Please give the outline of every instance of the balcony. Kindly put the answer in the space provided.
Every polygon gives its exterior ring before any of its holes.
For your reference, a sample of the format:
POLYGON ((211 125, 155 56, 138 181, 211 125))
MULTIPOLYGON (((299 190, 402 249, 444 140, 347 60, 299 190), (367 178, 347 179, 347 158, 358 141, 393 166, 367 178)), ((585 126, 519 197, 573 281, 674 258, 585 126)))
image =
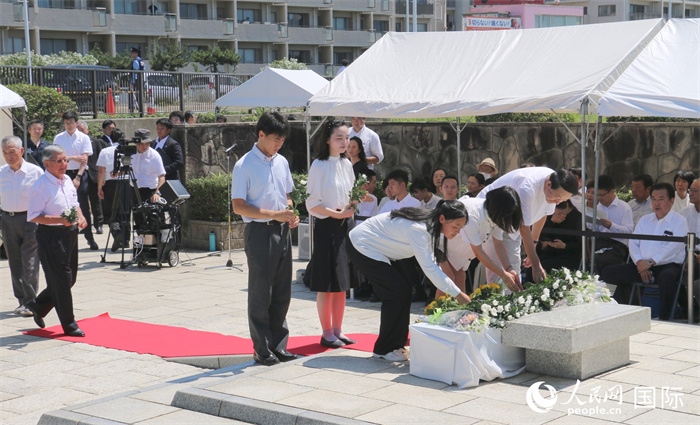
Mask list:
POLYGON ((337 47, 369 47, 370 43, 369 41, 370 37, 367 30, 356 31, 338 30, 333 31, 334 40, 333 45, 337 47))
POLYGON ((330 43, 326 39, 326 29, 322 27, 315 28, 313 27, 288 27, 288 39, 290 43, 299 44, 323 45, 330 43))
POLYGON ((660 14, 637 13, 630 13, 629 19, 630 21, 635 20, 656 19, 662 18, 660 14))
POLYGON ((29 9, 29 18, 32 27, 49 28, 53 31, 99 32, 106 31, 106 27, 97 27, 93 26, 93 10, 40 8, 39 9, 29 9))
POLYGON ((279 42, 278 29, 278 24, 273 23, 267 24, 256 23, 244 24, 240 23, 236 25, 235 33, 236 37, 239 41, 250 42, 279 42))
MULTIPOLYGON (((417 5, 417 15, 433 15, 434 13, 433 4, 427 4, 426 0, 418 0, 419 2, 417 5)), ((395 10, 396 14, 405 14, 406 6, 407 1, 395 0, 395 10)), ((409 5, 409 13, 412 13, 413 9, 413 2, 411 1, 409 5)))

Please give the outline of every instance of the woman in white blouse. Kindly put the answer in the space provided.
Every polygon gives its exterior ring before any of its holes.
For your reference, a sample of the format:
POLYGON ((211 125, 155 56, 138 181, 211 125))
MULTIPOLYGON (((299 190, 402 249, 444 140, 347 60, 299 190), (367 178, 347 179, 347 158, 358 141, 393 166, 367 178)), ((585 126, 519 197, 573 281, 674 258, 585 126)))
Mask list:
MULTIPOLYGON (((347 245, 349 257, 355 267, 366 276, 373 286, 374 291, 381 301, 381 318, 379 335, 373 350, 374 356, 392 361, 408 361, 408 354, 404 348, 407 340, 411 305, 412 289, 410 284, 393 263, 397 260, 415 257, 427 277, 441 290, 455 297, 460 304, 467 304, 470 300, 438 266, 434 260, 434 253, 443 235, 449 240, 457 236, 467 221, 467 213, 463 204, 457 201, 440 201, 434 210, 429 211, 418 208, 404 208, 370 218, 358 226, 350 232, 350 241, 347 245)), ((447 251, 447 241, 443 249, 447 251)))
POLYGON ((317 292, 317 309, 322 329, 321 345, 332 348, 337 348, 355 342, 341 333, 346 299, 346 292, 350 287, 350 268, 345 247, 348 231, 353 226, 354 206, 350 205, 350 193, 355 179, 351 162, 344 156, 349 142, 349 129, 345 122, 333 119, 324 125, 317 146, 318 156, 313 162, 309 171, 307 187, 308 196, 306 203, 309 214, 315 217, 313 238, 314 248, 311 259, 306 271, 311 291, 317 292))

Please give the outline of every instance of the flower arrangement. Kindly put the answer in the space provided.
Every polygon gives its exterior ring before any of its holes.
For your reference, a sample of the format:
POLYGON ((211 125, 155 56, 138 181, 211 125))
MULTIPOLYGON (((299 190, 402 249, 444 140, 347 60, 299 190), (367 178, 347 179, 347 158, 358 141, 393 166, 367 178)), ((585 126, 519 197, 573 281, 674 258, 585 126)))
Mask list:
POLYGON ((77 223, 78 219, 78 215, 77 210, 75 207, 71 207, 70 209, 66 209, 61 213, 60 217, 64 219, 68 222, 72 224, 73 224, 77 223))
POLYGON ((300 214, 307 215, 308 213, 306 210, 305 202, 308 196, 306 185, 307 185, 308 176, 306 174, 294 173, 292 176, 294 184, 293 190, 290 194, 290 197, 293 202, 293 210, 296 216, 300 216, 300 214))
POLYGON ((502 328, 506 326, 507 322, 524 316, 542 311, 548 311, 555 307, 566 305, 575 305, 593 302, 611 302, 610 294, 603 282, 598 281, 598 276, 577 270, 573 272, 565 268, 553 270, 544 281, 538 284, 532 284, 526 287, 522 292, 505 294, 499 285, 492 283, 480 286, 470 296, 472 302, 462 305, 458 304, 456 300, 450 296, 446 295, 431 303, 425 310, 427 323, 437 322, 447 312, 460 310, 479 313, 481 318, 485 318, 490 327, 502 328))
POLYGON ((350 205, 354 206, 356 213, 358 209, 358 204, 361 203, 363 198, 367 195, 367 191, 362 187, 368 182, 366 174, 359 174, 352 187, 349 194, 350 200, 350 205))

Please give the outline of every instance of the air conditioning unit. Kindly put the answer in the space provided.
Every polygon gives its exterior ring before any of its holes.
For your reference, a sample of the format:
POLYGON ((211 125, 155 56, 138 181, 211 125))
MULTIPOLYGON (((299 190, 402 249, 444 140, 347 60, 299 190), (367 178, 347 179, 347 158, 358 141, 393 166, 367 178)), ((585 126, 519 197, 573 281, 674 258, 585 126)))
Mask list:
POLYGON ((310 260, 311 251, 310 248, 310 234, 309 223, 300 223, 298 226, 298 260, 310 260))

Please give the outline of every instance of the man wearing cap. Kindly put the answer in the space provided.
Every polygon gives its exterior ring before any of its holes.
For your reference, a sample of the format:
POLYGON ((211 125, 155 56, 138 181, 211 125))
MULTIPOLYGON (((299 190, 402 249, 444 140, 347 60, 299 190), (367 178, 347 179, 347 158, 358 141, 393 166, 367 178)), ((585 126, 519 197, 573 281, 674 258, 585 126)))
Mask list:
POLYGON ((19 305, 13 313, 24 316, 29 316, 33 314, 24 306, 30 301, 34 299, 38 291, 39 269, 39 260, 35 235, 37 224, 27 222, 27 213, 29 201, 29 191, 34 183, 44 172, 41 168, 28 162, 23 159, 24 150, 21 139, 15 136, 8 136, 3 138, 0 144, 6 164, 0 167, 0 208, 2 215, 0 226, 8 259, 14 296, 18 299, 19 305))
POLYGON ((137 144, 137 154, 132 157, 132 166, 142 202, 150 199, 151 202, 158 202, 160 195, 159 189, 166 182, 165 177, 166 173, 164 168, 162 159, 156 150, 150 147, 152 141, 150 130, 144 129, 137 129, 134 134, 134 138, 140 139, 140 143, 137 144))
MULTIPOLYGON (((140 77, 140 73, 136 72, 132 72, 130 83, 129 110, 132 114, 134 111, 134 104, 136 100, 138 108, 141 104, 141 94, 139 81, 140 77)), ((142 60, 140 56, 141 52, 138 48, 132 46, 130 53, 132 61, 132 69, 136 71, 143 70, 145 68, 142 60)))
POLYGON ((490 158, 487 158, 477 165, 478 172, 482 175, 487 182, 487 185, 494 181, 498 172, 494 160, 490 158))

